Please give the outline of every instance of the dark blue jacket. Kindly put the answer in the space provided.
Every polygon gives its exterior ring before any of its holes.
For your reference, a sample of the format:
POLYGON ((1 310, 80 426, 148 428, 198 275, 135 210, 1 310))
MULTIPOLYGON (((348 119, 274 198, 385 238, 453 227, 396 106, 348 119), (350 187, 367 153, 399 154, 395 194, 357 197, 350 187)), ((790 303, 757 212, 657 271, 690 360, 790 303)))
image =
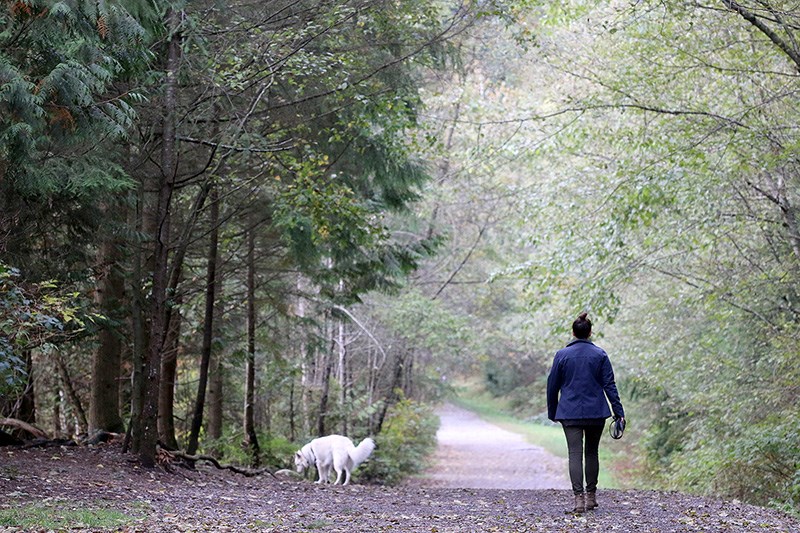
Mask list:
POLYGON ((624 418, 624 412, 616 386, 612 366, 606 352, 588 340, 574 339, 567 346, 556 353, 547 383, 548 418, 553 421, 592 419, 605 419, 612 415, 608 404, 611 403, 614 415, 624 418))

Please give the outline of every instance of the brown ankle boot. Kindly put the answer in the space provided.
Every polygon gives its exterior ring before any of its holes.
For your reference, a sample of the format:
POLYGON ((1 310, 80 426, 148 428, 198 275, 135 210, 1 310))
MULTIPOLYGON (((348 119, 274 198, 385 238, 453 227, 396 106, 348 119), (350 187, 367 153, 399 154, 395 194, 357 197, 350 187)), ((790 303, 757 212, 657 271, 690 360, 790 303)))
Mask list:
POLYGON ((587 492, 585 499, 585 510, 591 510, 597 508, 598 504, 596 498, 596 492, 587 492))
POLYGON ((584 497, 583 493, 575 495, 575 504, 574 508, 572 512, 575 513, 584 513, 586 509, 584 497))

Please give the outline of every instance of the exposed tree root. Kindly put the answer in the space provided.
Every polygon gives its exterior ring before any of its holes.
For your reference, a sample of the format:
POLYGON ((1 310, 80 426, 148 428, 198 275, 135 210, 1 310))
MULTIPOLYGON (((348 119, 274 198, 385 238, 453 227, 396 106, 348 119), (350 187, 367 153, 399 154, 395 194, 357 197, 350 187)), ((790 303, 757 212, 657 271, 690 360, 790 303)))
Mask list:
POLYGON ((49 439, 48 433, 32 424, 13 418, 0 418, 0 426, 11 427, 18 431, 29 435, 36 439, 49 439))
POLYGON ((38 438, 31 441, 26 441, 22 446, 23 449, 38 448, 47 448, 69 446, 78 446, 78 444, 75 440, 67 438, 62 438, 44 439, 38 438))
POLYGON ((239 467, 232 465, 223 465, 215 457, 204 455, 189 455, 183 452, 177 451, 168 451, 161 449, 159 455, 163 454, 169 456, 182 459, 192 464, 199 461, 205 461, 210 463, 218 469, 231 471, 249 477, 253 477, 268 474, 274 478, 278 479, 275 474, 269 468, 251 469, 239 467))

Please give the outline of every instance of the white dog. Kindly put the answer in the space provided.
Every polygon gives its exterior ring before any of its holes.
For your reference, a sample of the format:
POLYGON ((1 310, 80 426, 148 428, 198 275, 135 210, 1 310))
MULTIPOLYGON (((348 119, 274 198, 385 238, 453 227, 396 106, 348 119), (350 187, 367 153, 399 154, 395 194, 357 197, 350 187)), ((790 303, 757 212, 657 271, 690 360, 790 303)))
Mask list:
POLYGON ((334 484, 340 483, 343 471, 345 475, 343 486, 350 482, 351 472, 354 470, 370 456, 375 447, 374 441, 370 438, 366 438, 356 447, 349 438, 339 435, 330 435, 312 440, 295 453, 294 459, 297 472, 301 473, 312 465, 317 467, 319 478, 315 483, 328 483, 332 467, 338 473, 334 484))

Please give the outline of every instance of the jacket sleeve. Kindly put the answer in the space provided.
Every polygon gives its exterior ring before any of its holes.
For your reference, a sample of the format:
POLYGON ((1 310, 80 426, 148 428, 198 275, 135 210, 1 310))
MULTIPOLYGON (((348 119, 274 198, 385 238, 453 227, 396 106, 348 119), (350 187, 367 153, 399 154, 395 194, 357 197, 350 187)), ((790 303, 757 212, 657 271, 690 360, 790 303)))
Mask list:
POLYGON ((614 372, 609 358, 606 356, 603 360, 602 375, 603 373, 603 387, 606 395, 610 403, 615 417, 624 417, 624 411, 615 382, 614 372))
POLYGON ((560 374, 558 367, 558 354, 556 354, 547 381, 547 398, 548 420, 555 421, 558 403, 559 393, 561 387, 560 374))

